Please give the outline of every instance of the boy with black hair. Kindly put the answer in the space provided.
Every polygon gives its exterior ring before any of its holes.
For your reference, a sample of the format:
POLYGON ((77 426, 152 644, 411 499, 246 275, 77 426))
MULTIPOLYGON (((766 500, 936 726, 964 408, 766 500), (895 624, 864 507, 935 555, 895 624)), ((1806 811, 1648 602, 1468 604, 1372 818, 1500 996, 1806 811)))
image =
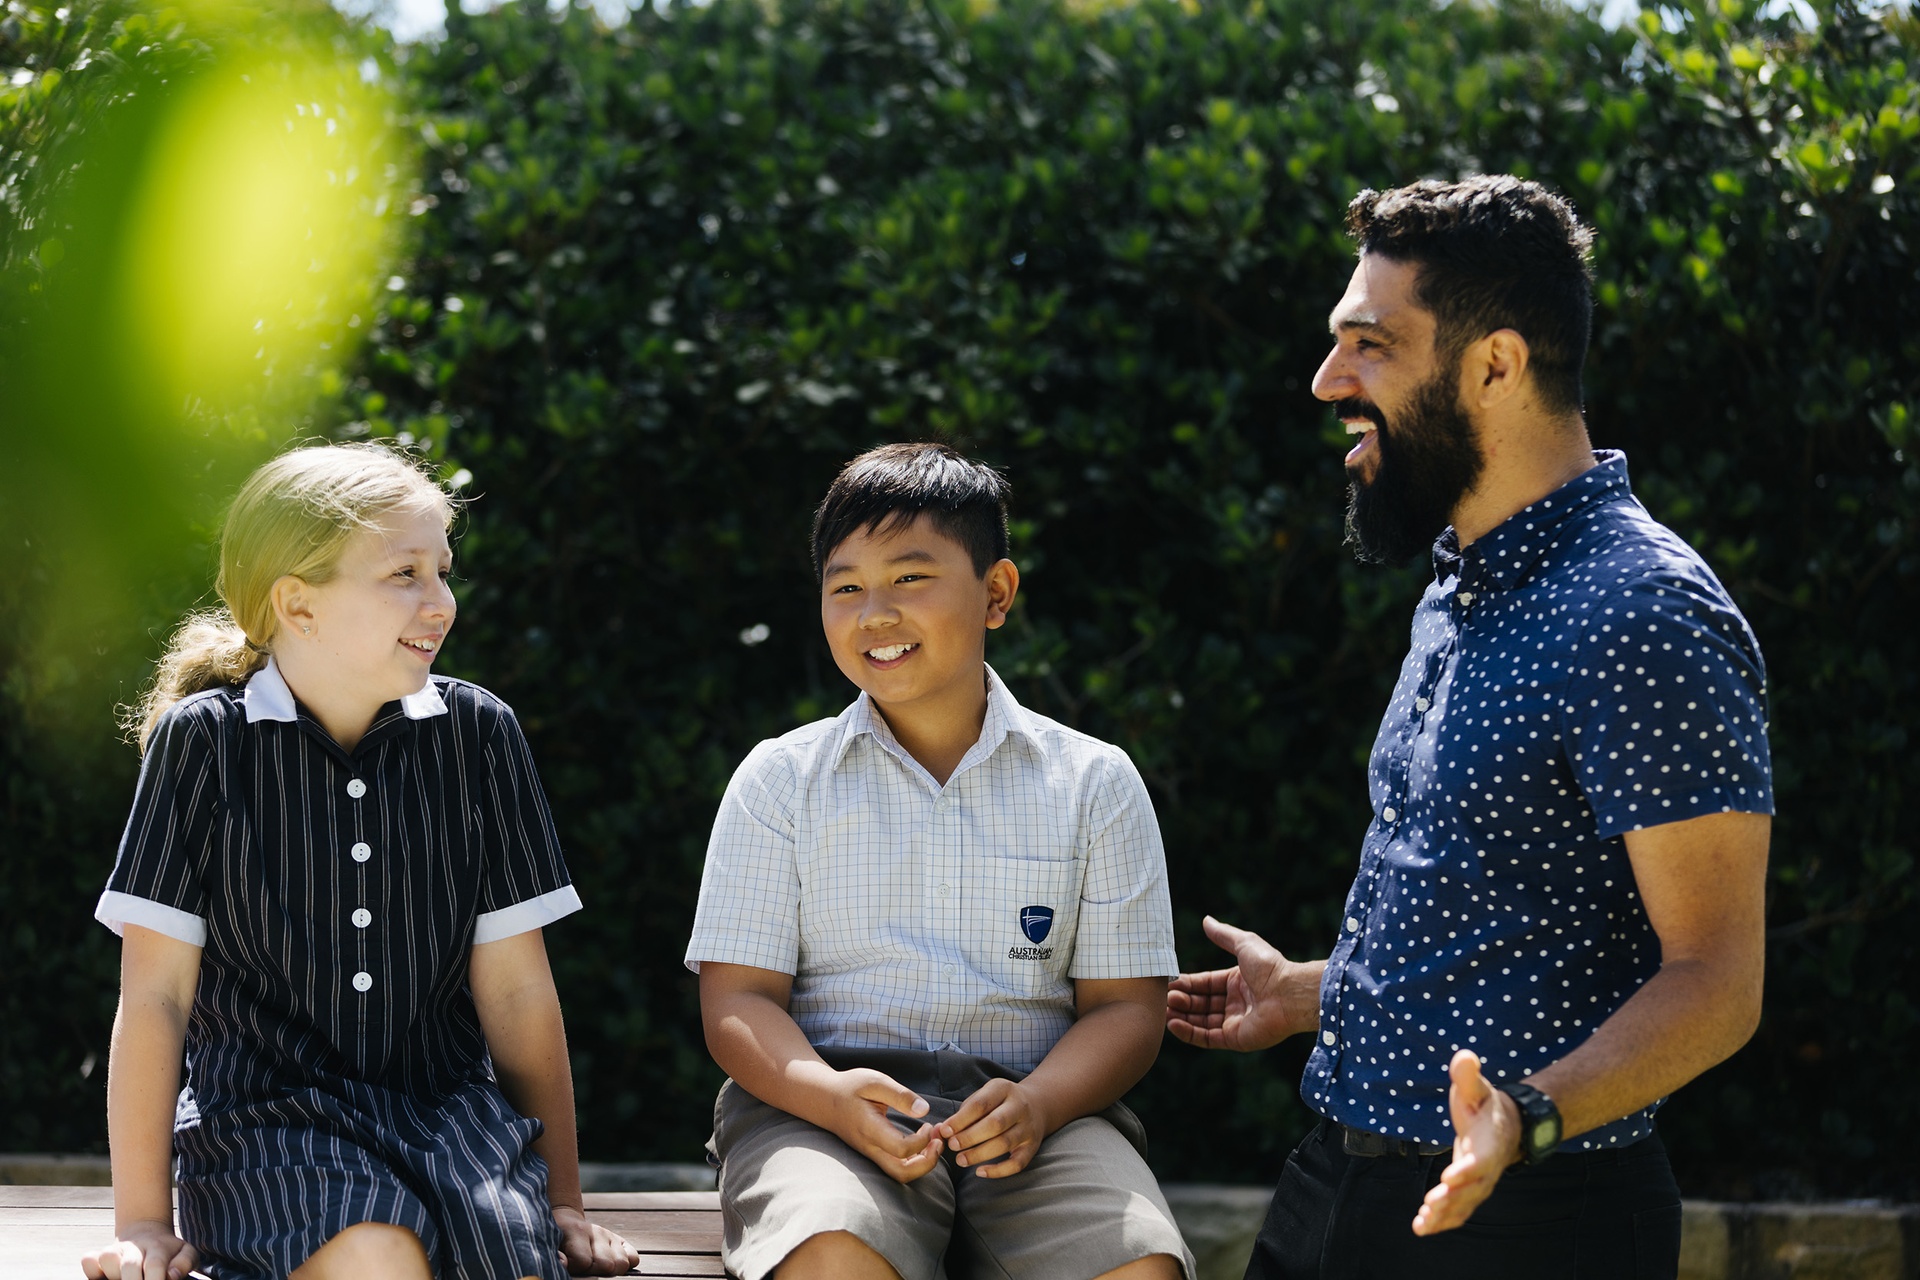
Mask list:
POLYGON ((1020 577, 1008 556, 1004 477, 938 444, 891 444, 854 458, 835 481, 816 515, 812 540, 825 632, 836 663, 862 693, 844 713, 759 744, 737 771, 715 820, 687 963, 698 972, 707 1046, 730 1077, 716 1101, 712 1153, 720 1164, 726 1266, 742 1280, 990 1275, 1025 1280, 1193 1280, 1194 1266, 1145 1159, 1140 1122, 1118 1101, 1157 1057, 1167 977, 1176 972, 1164 856, 1150 801, 1125 753, 1021 708, 984 660, 985 632, 1005 623, 1020 577))

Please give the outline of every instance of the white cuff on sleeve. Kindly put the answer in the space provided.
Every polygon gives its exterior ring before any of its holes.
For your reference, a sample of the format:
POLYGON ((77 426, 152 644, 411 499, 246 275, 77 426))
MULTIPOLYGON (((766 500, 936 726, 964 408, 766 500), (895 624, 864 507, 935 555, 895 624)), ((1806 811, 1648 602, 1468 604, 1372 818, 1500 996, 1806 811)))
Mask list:
POLYGON ((476 921, 473 943, 477 945, 500 940, 542 927, 582 909, 583 905, 574 887, 568 884, 562 888, 515 904, 509 907, 479 915, 476 921))
POLYGON ((109 890, 102 894, 96 907, 95 918, 118 935, 124 936, 124 925, 133 924, 155 931, 197 947, 204 947, 207 939, 207 923, 203 918, 149 899, 109 890))

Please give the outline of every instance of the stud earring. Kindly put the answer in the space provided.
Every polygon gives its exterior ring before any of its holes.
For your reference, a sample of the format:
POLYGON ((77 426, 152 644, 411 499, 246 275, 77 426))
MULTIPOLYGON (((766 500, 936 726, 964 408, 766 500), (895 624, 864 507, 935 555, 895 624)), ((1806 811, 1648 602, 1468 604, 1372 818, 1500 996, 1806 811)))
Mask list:
POLYGON ((310 635, 312 630, 311 626, 307 625, 303 625, 302 629, 304 634, 310 635))

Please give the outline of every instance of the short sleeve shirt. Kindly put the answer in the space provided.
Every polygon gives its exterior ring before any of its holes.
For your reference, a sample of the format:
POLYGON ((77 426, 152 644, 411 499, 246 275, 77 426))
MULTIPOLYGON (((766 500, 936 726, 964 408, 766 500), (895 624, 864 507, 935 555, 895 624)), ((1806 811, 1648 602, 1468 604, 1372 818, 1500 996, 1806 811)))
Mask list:
POLYGON ((466 973, 470 946, 539 927, 580 908, 524 738, 508 706, 474 684, 435 676, 421 692, 383 708, 354 752, 343 751, 296 699, 272 663, 243 687, 206 691, 175 704, 158 724, 145 756, 130 820, 96 916, 117 932, 133 923, 202 947, 199 987, 187 1034, 188 1084, 200 1113, 295 1092, 331 1077, 378 1083, 417 1097, 436 1098, 490 1072, 466 973))
POLYGON ((687 964, 713 960, 794 974, 790 1012, 809 1041, 819 1047, 957 1049, 1023 1072, 1034 1068, 1074 1020, 1073 980, 1171 976, 1176 970, 1162 839, 1143 783, 1125 752, 1022 708, 990 669, 983 733, 943 787, 901 748, 865 693, 839 717, 810 724, 755 748, 738 769, 722 801, 708 850, 687 964))
MULTIPOLYGON (((1373 817, 1322 985, 1322 1027, 1302 1084, 1311 1106, 1354 1128, 1435 1143, 1453 1141, 1446 1099, 1448 1061, 1460 1047, 1477 1051, 1495 1081, 1518 1080, 1574 1051, 1660 967, 1660 947, 1642 906, 1623 838, 1630 831, 1724 811, 1772 813, 1764 663, 1748 625, 1703 560, 1632 497, 1624 455, 1607 451, 1593 468, 1462 550, 1450 529, 1435 546, 1435 577, 1415 613, 1411 645, 1372 752, 1368 778, 1373 817)), ((1568 1141, 1575 1150, 1627 1144, 1650 1133, 1655 1105, 1568 1141)))

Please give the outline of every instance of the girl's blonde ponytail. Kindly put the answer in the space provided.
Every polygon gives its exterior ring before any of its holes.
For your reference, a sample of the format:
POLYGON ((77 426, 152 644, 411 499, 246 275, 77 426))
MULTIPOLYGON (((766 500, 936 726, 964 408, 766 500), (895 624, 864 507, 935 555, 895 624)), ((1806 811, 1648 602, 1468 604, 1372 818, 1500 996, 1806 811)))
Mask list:
POLYGON ((243 683, 266 664, 268 651, 253 644, 225 608, 189 614, 175 631, 157 665, 154 680, 137 705, 123 709, 122 727, 136 738, 143 753, 160 716, 177 701, 207 689, 243 683))
POLYGON ((450 527, 456 511, 455 499, 440 488, 419 463, 397 450, 376 443, 301 448, 276 457, 253 473, 234 500, 222 529, 217 591, 225 607, 189 615, 175 632, 156 668, 154 682, 137 704, 124 710, 123 724, 144 750, 159 719, 179 700, 206 689, 241 684, 266 664, 278 628, 271 597, 273 583, 290 574, 317 586, 336 574, 342 550, 355 531, 377 527, 382 518, 397 511, 434 510, 450 527))

